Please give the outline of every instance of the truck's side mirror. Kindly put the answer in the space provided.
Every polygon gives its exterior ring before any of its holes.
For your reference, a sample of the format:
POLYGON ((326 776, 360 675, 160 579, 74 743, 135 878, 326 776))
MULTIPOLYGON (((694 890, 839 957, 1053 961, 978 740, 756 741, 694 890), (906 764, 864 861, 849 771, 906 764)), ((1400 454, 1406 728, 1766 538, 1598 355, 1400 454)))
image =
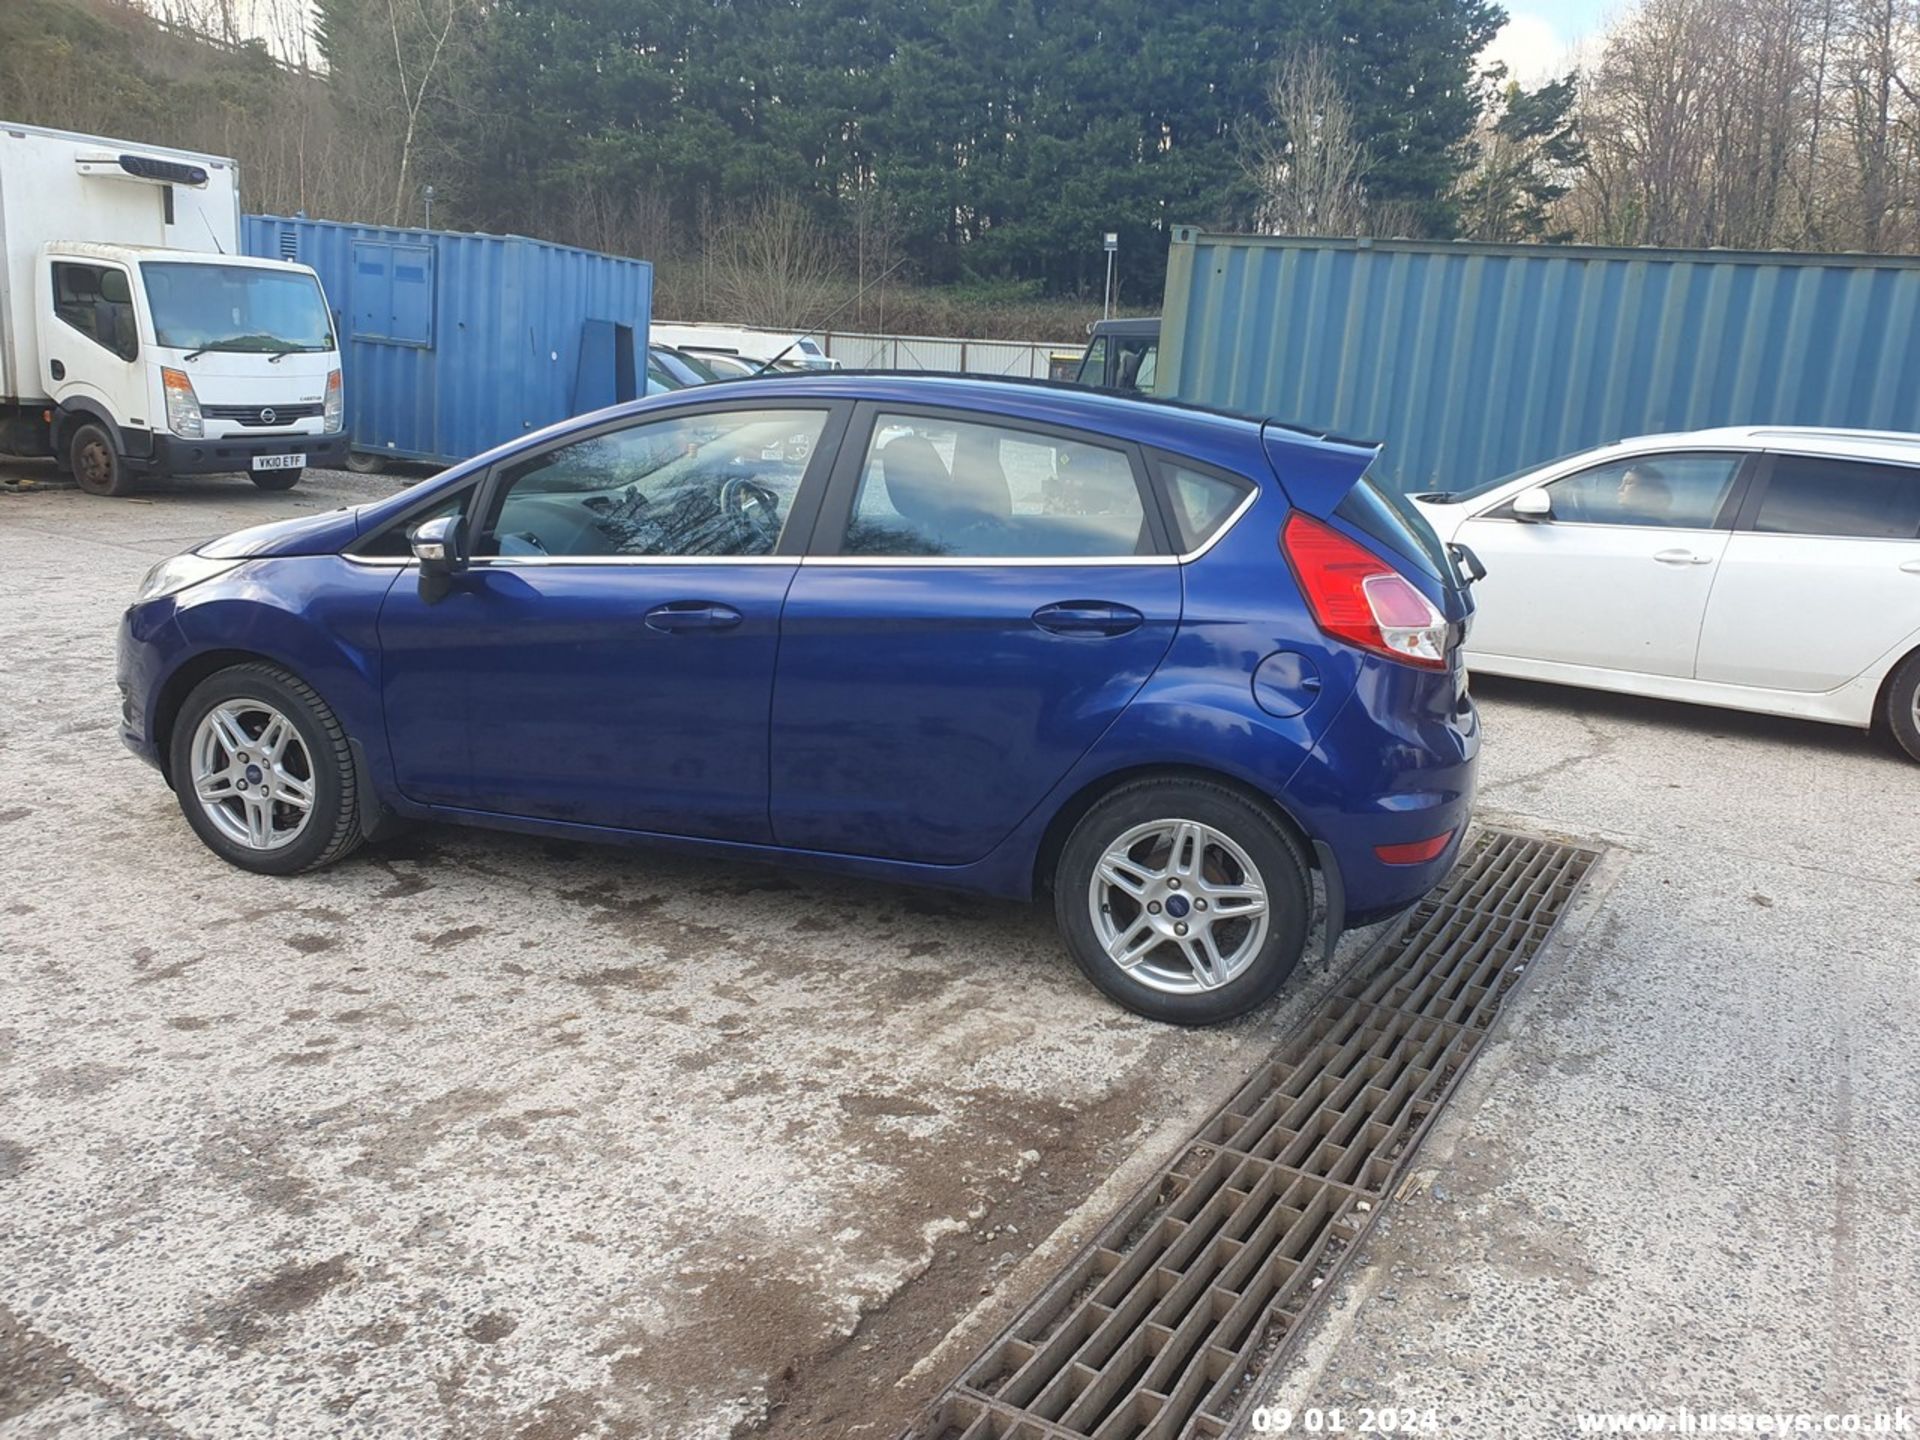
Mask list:
POLYGON ((427 519, 413 531, 410 538, 411 551, 420 568, 420 588, 423 599, 435 602, 447 593, 452 578, 468 569, 468 560, 466 520, 463 515, 447 515, 427 519))
POLYGON ((1552 501, 1549 493, 1545 487, 1535 486, 1522 491, 1513 500, 1512 509, 1516 518, 1524 522, 1535 523, 1551 520, 1553 512, 1552 501))

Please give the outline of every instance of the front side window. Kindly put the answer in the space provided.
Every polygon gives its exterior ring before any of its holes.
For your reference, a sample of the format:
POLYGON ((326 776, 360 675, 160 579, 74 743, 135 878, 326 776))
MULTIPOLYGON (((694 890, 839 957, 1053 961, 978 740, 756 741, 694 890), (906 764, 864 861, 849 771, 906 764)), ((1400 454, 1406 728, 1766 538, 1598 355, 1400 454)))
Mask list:
POLYGON ((1920 539, 1920 468, 1792 455, 1777 455, 1754 522, 1756 532, 1901 540, 1920 539))
POLYGON ((60 320, 120 358, 131 361, 139 354, 136 321, 128 274, 114 267, 55 262, 52 266, 53 310, 60 320))
POLYGON ((1132 464, 1126 452, 1075 440, 980 423, 883 414, 876 418, 843 551, 849 555, 883 557, 1064 558, 1151 554, 1153 546, 1132 464))
POLYGON ((303 272, 214 263, 147 262, 141 267, 158 344, 190 351, 226 351, 246 353, 324 352, 334 348, 333 326, 321 289, 313 276, 303 272))
POLYGON ((1713 529, 1730 492, 1743 457, 1737 454, 1676 453, 1616 460, 1555 481, 1548 487, 1554 520, 1564 522, 1693 529, 1713 529))
POLYGON ((818 409, 752 409, 653 419, 546 451, 506 469, 492 522, 475 543, 475 555, 504 557, 753 557, 773 554, 828 414, 818 409))

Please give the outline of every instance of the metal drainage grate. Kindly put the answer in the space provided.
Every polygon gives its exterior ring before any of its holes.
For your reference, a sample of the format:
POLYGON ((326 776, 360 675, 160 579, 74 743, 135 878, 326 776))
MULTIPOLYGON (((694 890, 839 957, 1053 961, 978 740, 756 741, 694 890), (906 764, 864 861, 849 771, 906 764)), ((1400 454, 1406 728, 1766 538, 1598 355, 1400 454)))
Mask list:
POLYGON ((1237 1412, 1251 1405, 1261 1374, 1297 1333, 1311 1306, 1371 1220, 1530 960, 1556 926, 1598 855, 1591 848, 1491 830, 1396 930, 1369 951, 1239 1093, 1205 1123, 1178 1159, 1116 1215, 1033 1304, 963 1372, 910 1433, 920 1440, 1152 1440, 1224 1435, 1237 1412))

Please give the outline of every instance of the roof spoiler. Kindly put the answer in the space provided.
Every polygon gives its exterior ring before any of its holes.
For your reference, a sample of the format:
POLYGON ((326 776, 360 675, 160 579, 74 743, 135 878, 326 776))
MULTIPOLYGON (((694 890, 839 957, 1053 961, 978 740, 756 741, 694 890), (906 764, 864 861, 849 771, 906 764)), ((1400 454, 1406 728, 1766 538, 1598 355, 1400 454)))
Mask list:
POLYGON ((1356 440, 1315 432, 1268 419, 1262 423, 1261 436, 1266 455, 1292 507, 1320 518, 1328 517, 1371 467, 1383 446, 1378 442, 1356 440))

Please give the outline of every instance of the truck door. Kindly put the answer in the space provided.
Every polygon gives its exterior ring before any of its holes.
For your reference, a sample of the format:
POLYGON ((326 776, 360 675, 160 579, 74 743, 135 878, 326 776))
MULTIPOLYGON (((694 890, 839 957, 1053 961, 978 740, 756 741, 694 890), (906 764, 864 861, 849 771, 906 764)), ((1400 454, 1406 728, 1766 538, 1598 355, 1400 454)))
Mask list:
POLYGON ((144 368, 139 362, 140 347, 130 272, 118 265, 53 258, 43 261, 39 315, 41 379, 49 396, 59 405, 70 406, 83 399, 95 401, 119 426, 151 429, 156 417, 149 416, 144 368))

